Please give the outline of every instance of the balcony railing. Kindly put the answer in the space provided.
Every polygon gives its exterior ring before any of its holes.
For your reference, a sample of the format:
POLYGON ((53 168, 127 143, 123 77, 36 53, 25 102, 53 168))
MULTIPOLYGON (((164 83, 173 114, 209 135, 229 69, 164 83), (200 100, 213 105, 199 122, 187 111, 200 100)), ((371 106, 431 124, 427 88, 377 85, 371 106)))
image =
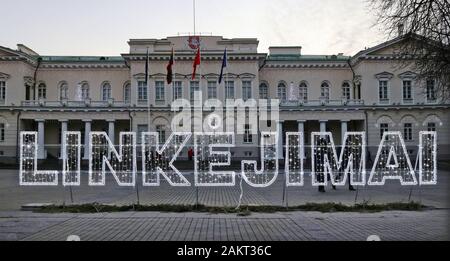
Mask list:
POLYGON ((308 107, 329 106, 360 106, 364 105, 364 100, 328 100, 323 99, 319 100, 297 101, 282 101, 280 105, 280 106, 285 107, 308 107))
POLYGON ((125 101, 116 101, 113 99, 106 101, 92 101, 89 99, 82 101, 69 101, 71 100, 52 101, 41 100, 35 101, 22 101, 21 104, 22 107, 68 107, 72 108, 95 107, 105 107, 103 108, 112 107, 126 107, 130 106, 130 103, 125 101))

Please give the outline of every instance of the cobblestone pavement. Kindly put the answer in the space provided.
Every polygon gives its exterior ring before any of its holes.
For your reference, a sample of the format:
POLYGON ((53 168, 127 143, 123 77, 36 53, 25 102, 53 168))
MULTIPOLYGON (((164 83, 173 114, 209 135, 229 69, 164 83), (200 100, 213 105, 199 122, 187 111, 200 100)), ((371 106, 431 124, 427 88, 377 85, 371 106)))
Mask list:
MULTIPOLYGON (((136 203, 139 194, 140 204, 152 205, 157 204, 169 204, 192 205, 197 203, 210 206, 237 206, 241 192, 239 184, 234 187, 201 188, 189 187, 170 187, 167 183, 162 181, 160 187, 147 187, 143 188, 138 177, 138 188, 118 187, 114 179, 107 175, 106 187, 87 187, 87 174, 82 175, 82 186, 72 188, 72 194, 69 188, 65 188, 61 185, 57 187, 20 187, 17 170, 0 170, 0 211, 4 210, 8 211, 19 210, 22 205, 32 203, 51 203, 55 204, 70 203, 80 204, 97 202, 98 203, 119 205, 136 203)), ((280 174, 276 182, 268 188, 253 188, 244 183, 242 205, 272 205, 283 206, 287 204, 291 206, 314 202, 318 203, 329 202, 348 204, 367 202, 372 203, 407 202, 411 200, 419 202, 425 205, 440 208, 450 208, 449 198, 450 184, 450 171, 438 171, 438 186, 422 186, 406 187, 400 186, 399 181, 388 181, 385 186, 371 186, 359 187, 357 192, 351 192, 345 187, 340 187, 334 192, 329 185, 325 194, 319 193, 317 188, 311 186, 311 181, 309 177, 305 176, 305 187, 287 187, 287 193, 284 193, 285 187, 284 175, 280 174)), ((188 179, 192 180, 192 175, 187 175, 188 179)))
POLYGON ((222 215, 191 213, 181 214, 175 214, 152 212, 135 212, 91 214, 39 214, 27 212, 0 212, 0 240, 21 240, 32 241, 36 240, 65 241, 69 235, 78 235, 82 241, 116 240, 157 241, 262 241, 271 240, 275 241, 348 240, 365 241, 371 235, 378 235, 383 241, 400 240, 412 241, 423 240, 450 240, 448 227, 450 210, 431 210, 422 212, 385 212, 373 214, 353 213, 343 213, 325 214, 313 212, 300 212, 269 214, 256 214, 246 217, 239 217, 235 215, 222 215))

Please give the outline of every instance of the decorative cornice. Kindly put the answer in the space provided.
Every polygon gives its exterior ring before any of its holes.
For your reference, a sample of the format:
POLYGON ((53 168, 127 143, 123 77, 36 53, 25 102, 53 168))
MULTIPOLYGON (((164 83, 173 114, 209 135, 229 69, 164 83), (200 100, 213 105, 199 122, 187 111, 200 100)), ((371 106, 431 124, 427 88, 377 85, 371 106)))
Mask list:
POLYGON ((300 68, 312 69, 319 68, 317 69, 326 68, 331 68, 329 69, 338 68, 347 68, 349 67, 347 63, 343 63, 341 62, 339 63, 299 63, 295 64, 289 63, 290 64, 284 63, 272 63, 264 65, 264 68, 287 69, 302 69, 300 68))
POLYGON ((89 64, 75 64, 65 63, 63 64, 45 64, 41 65, 41 68, 46 69, 128 69, 124 62, 123 64, 115 63, 89 64))
MULTIPOLYGON (((260 60, 261 58, 265 58, 265 54, 236 54, 232 55, 228 55, 228 61, 249 61, 260 60)), ((122 54, 123 58, 130 61, 146 61, 146 54, 141 55, 137 54, 122 54)), ((170 54, 153 54, 149 56, 149 61, 169 61, 170 57, 170 54)), ((202 54, 202 61, 221 61, 224 56, 221 54, 213 54, 215 55, 202 54)), ((175 55, 175 61, 194 61, 195 56, 191 54, 187 55, 182 54, 182 55, 175 55)))
POLYGON ((377 75, 376 73, 375 78, 380 79, 392 79, 394 76, 394 74, 387 72, 383 72, 378 74, 377 75))
POLYGON ((400 77, 398 78, 405 79, 413 79, 417 78, 417 74, 413 72, 409 71, 402 73, 398 75, 400 77))

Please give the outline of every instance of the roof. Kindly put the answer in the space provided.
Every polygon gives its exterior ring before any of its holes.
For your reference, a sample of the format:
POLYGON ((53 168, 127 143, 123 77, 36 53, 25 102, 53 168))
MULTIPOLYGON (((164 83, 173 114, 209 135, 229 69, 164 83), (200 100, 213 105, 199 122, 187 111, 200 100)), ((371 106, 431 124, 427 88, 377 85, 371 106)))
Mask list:
POLYGON ((121 63, 125 61, 122 56, 41 56, 42 60, 45 62, 96 62, 100 63, 105 62, 119 62, 121 63))
POLYGON ((350 59, 351 58, 350 56, 336 55, 302 55, 284 54, 280 54, 278 55, 269 55, 267 59, 269 61, 346 61, 350 59))

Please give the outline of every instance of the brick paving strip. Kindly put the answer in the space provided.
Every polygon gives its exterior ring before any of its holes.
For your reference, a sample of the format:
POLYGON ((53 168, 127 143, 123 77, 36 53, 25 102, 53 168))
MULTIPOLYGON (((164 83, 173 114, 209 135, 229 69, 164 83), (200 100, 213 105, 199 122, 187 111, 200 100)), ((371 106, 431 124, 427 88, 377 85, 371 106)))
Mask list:
POLYGON ((233 214, 213 214, 193 213, 177 214, 173 213, 143 212, 106 213, 92 214, 41 214, 25 212, 0 212, 0 240, 18 240, 33 241, 37 240, 62 241, 66 240, 69 235, 77 235, 84 241, 113 241, 117 240, 154 241, 261 241, 269 240, 280 241, 339 240, 350 240, 365 241, 369 235, 377 235, 383 240, 404 240, 408 241, 423 240, 450 240, 448 225, 450 210, 430 210, 421 212, 404 212, 396 211, 371 214, 365 213, 334 213, 300 212, 265 214, 255 214, 245 217, 239 217, 233 214))

